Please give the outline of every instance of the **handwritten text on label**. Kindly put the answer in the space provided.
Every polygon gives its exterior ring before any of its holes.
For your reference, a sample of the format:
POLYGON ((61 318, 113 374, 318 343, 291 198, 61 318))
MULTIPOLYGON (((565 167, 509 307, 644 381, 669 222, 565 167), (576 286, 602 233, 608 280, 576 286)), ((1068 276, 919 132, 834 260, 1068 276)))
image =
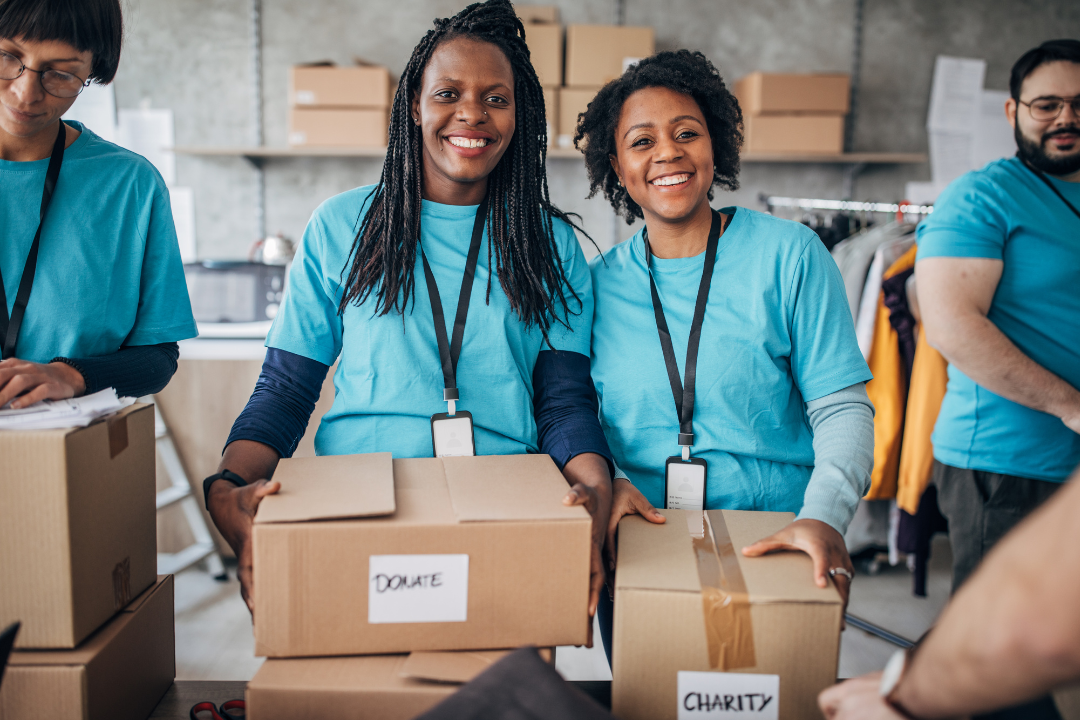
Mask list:
POLYGON ((680 671, 678 675, 678 720, 688 720, 702 718, 723 718, 727 719, 754 718, 758 720, 777 720, 779 703, 779 676, 741 673, 701 672, 680 671))
POLYGON ((433 622, 464 622, 467 618, 468 592, 468 554, 440 554, 436 555, 372 555, 369 559, 368 620, 369 624, 433 622))

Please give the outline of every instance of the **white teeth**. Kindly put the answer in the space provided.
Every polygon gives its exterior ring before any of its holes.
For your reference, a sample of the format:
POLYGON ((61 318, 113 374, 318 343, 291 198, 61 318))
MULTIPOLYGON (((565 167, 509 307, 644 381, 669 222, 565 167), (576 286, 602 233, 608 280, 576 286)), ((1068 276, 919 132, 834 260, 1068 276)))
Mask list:
POLYGON ((689 174, 679 174, 670 176, 662 177, 652 181, 652 184, 659 186, 668 186, 680 184, 687 182, 690 176, 689 174))
POLYGON ((460 137, 449 137, 448 139, 451 144, 458 147, 467 148, 476 148, 486 146, 490 141, 486 139, 471 139, 460 137))

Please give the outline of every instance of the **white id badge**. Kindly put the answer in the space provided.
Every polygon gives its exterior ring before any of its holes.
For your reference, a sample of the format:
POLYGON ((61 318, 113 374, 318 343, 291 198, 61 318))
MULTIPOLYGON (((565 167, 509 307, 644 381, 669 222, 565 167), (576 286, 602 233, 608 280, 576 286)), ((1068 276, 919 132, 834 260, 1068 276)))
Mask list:
POLYGON ((665 469, 665 496, 667 509, 694 510, 704 510, 707 464, 704 459, 692 457, 684 461, 679 455, 667 458, 665 469))
POLYGON ((452 416, 446 413, 438 413, 431 416, 431 423, 434 457, 475 456, 475 451, 472 415, 466 411, 458 411, 452 416))

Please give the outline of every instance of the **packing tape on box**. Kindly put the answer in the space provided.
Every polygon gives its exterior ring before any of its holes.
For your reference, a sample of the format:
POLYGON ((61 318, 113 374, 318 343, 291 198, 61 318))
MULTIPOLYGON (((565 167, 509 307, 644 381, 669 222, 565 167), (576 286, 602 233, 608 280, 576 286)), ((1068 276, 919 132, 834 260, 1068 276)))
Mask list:
POLYGON ((754 642, 749 597, 730 535, 721 512, 687 513, 687 522, 695 552, 700 583, 710 667, 724 671, 735 668, 747 668, 756 666, 754 642))

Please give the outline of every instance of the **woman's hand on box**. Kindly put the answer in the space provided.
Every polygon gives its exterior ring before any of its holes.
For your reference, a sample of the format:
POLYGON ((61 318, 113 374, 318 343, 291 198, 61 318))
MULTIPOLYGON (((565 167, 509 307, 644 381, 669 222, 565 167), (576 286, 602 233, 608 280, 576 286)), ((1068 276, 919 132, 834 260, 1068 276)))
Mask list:
MULTIPOLYGON (((605 581, 602 558, 604 535, 611 507, 611 478, 607 460, 600 455, 593 453, 582 453, 569 460, 563 468, 563 475, 571 487, 563 499, 563 504, 570 506, 579 505, 585 508, 591 517, 590 589, 588 607, 590 619, 595 614, 601 591, 605 581)), ((592 624, 590 623, 588 647, 592 646, 591 634, 592 624)))
MULTIPOLYGON (((805 552, 812 559, 814 579, 818 586, 824 588, 829 584, 831 568, 841 568, 854 575, 854 568, 842 536, 836 529, 824 522, 812 519, 797 519, 777 533, 742 549, 746 557, 757 557, 772 552, 793 550, 805 552)), ((838 572, 832 578, 842 599, 845 612, 848 604, 851 579, 838 572)))
POLYGON ((208 510, 217 527, 236 554, 238 561, 237 576, 241 584, 241 592, 250 612, 254 615, 254 600, 252 583, 253 553, 250 541, 254 517, 261 499, 280 490, 280 482, 262 479, 243 487, 239 487, 225 480, 218 480, 212 484, 208 497, 208 510))
POLYGON ((62 362, 56 362, 45 364, 31 362, 14 358, 9 358, 0 362, 0 408, 10 402, 13 409, 23 408, 43 400, 63 399, 81 396, 85 390, 85 380, 80 372, 70 365, 62 362))
POLYGON ((606 543, 605 544, 609 570, 613 576, 616 565, 616 534, 619 522, 624 516, 636 514, 641 516, 650 522, 660 524, 666 522, 665 516, 661 514, 627 478, 616 478, 613 482, 613 494, 612 507, 608 523, 606 543))

